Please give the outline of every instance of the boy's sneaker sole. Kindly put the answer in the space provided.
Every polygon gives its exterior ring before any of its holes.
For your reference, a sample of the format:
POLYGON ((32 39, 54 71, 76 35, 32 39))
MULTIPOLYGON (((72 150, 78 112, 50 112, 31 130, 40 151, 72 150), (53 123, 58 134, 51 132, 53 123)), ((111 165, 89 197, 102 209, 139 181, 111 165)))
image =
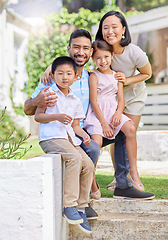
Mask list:
POLYGON ((80 215, 75 206, 71 207, 64 207, 63 216, 67 221, 68 223, 73 224, 79 224, 83 223, 83 219, 80 215))
POLYGON ((76 225, 81 229, 81 231, 87 234, 92 234, 92 231, 89 231, 84 228, 79 224, 80 225, 76 225))
POLYGON ((86 213, 84 212, 80 212, 79 210, 79 213, 83 220, 83 223, 82 223, 78 225, 81 230, 85 233, 88 234, 92 234, 92 231, 86 216, 86 213))
POLYGON ((83 223, 83 219, 75 220, 68 219, 64 213, 63 216, 69 224, 79 224, 83 223))
POLYGON ((150 200, 154 198, 155 198, 154 194, 146 192, 142 192, 137 190, 133 187, 128 188, 124 189, 115 188, 113 198, 121 199, 142 200, 150 200))

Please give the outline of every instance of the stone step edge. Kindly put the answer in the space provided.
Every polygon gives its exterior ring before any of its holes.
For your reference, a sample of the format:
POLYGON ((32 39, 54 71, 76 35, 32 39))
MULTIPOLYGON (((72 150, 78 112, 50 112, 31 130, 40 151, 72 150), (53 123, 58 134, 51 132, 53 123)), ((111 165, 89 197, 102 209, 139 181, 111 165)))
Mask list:
POLYGON ((156 213, 127 213, 129 212, 121 213, 115 213, 105 212, 102 214, 100 214, 97 220, 91 220, 90 218, 89 222, 93 222, 96 223, 96 221, 130 221, 149 221, 164 222, 168 223, 168 213, 162 213, 164 214, 156 213))
POLYGON ((143 213, 141 212, 156 213, 164 213, 168 212, 168 199, 163 199, 143 200, 135 200, 121 199, 105 198, 101 198, 98 200, 91 199, 91 205, 95 211, 99 213, 106 212, 136 212, 143 213))

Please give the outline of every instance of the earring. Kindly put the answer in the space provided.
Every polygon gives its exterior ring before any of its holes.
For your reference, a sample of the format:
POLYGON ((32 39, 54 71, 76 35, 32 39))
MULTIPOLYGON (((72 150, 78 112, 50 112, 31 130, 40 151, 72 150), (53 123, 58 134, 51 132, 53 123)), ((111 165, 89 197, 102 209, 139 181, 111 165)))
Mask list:
POLYGON ((122 39, 125 39, 125 37, 123 33, 122 35, 122 39))

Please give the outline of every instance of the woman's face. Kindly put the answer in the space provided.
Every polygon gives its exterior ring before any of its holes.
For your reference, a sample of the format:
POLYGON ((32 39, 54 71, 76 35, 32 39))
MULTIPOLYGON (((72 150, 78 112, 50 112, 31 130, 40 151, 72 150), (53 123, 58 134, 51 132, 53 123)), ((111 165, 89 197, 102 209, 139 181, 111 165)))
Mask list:
POLYGON ((125 31, 125 27, 123 27, 121 23, 119 18, 114 15, 108 17, 103 21, 102 26, 102 31, 103 39, 109 44, 114 46, 116 44, 120 44, 120 42, 125 31))

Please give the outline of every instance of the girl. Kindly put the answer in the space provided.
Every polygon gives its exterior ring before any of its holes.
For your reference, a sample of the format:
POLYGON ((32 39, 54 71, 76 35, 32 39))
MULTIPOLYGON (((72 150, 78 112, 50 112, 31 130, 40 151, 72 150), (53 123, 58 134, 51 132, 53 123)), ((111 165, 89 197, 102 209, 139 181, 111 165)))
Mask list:
MULTIPOLYGON (((90 97, 90 104, 86 118, 84 122, 84 127, 91 136, 91 138, 99 144, 100 148, 102 147, 102 141, 103 137, 110 139, 114 139, 120 130, 126 135, 126 144, 130 166, 130 171, 127 175, 134 181, 134 187, 141 191, 144 191, 144 187, 141 182, 139 176, 137 168, 137 152, 136 133, 136 129, 132 122, 130 118, 123 114, 122 113, 125 105, 123 89, 123 83, 114 78, 115 72, 111 68, 111 63, 113 56, 112 50, 112 46, 108 45, 105 41, 95 41, 93 44, 93 51, 92 58, 98 68, 91 74, 89 79, 90 97)), ((123 79, 125 74, 122 74, 123 79)))

